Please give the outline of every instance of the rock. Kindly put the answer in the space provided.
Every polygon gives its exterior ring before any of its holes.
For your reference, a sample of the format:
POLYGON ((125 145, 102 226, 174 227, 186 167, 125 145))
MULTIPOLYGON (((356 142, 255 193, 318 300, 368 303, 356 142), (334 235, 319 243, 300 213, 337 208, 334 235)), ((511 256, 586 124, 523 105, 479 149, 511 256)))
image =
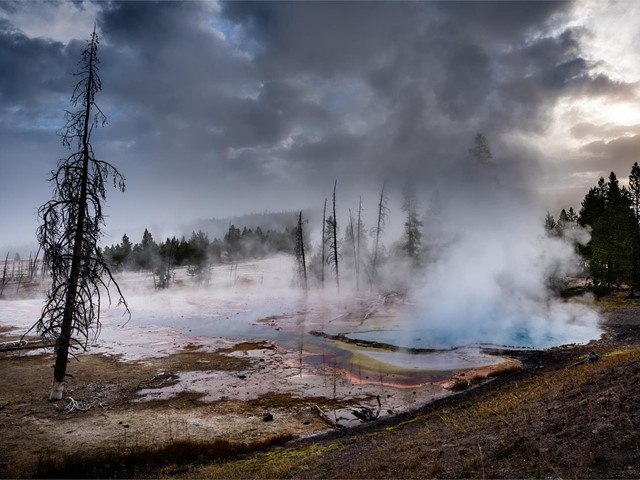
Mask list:
POLYGON ((269 422, 273 421, 274 418, 272 414, 270 413, 266 413, 265 415, 264 413, 263 420, 265 422, 269 422))

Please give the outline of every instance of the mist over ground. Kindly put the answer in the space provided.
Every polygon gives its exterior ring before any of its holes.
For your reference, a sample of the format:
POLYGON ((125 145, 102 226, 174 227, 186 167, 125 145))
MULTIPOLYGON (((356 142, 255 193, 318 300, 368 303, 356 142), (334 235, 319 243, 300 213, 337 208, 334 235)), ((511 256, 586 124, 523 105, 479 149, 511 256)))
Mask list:
MULTIPOLYGON (((96 100, 110 122, 93 133, 93 150, 127 176, 127 192, 108 191, 103 245, 118 243, 125 232, 136 243, 147 227, 157 241, 202 229, 219 238, 229 226, 206 219, 240 219, 249 211, 306 212, 312 259, 320 249, 320 210, 337 179, 337 218, 343 257, 344 292, 354 283, 344 233, 362 198, 366 231, 375 226, 379 190, 386 181, 391 213, 382 244, 392 258, 403 235, 402 188, 410 181, 418 196, 424 248, 422 267, 407 279, 405 261, 391 261, 380 267, 387 284, 411 286, 420 305, 419 323, 455 325, 479 338, 494 336, 523 318, 546 318, 538 330, 548 328, 555 318, 594 318, 594 314, 554 303, 545 282, 550 272, 576 272, 578 262, 568 241, 544 237, 544 213, 577 206, 589 187, 610 170, 628 171, 640 140, 637 60, 629 54, 638 35, 638 4, 625 2, 604 5, 599 2, 355 2, 5 2, 0 4, 0 50, 5 74, 0 81, 0 138, 4 141, 0 180, 0 253, 19 251, 24 258, 35 249, 36 209, 51 196, 45 178, 58 158, 68 155, 56 136, 73 89, 76 61, 94 24, 101 39, 99 54, 103 89, 96 100), (486 135, 494 155, 491 162, 476 162, 468 152, 478 131, 486 135), (610 25, 620 34, 612 40, 610 25)), ((282 230, 286 219, 274 223, 282 230)))

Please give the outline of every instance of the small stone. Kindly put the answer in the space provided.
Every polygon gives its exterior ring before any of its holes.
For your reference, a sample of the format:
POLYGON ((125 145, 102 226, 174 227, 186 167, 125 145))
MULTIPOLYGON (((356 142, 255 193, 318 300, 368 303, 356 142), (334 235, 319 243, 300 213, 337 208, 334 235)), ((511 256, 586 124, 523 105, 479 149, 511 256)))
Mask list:
POLYGON ((264 413, 263 420, 265 422, 269 422, 273 421, 274 418, 272 414, 270 413, 266 413, 265 415, 264 413))

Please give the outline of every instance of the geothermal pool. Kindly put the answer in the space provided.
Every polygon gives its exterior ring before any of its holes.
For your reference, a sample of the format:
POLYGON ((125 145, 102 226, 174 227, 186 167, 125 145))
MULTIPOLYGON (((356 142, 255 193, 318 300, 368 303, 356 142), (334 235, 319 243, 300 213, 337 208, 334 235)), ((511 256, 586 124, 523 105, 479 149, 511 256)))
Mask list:
MULTIPOLYGON (((329 291, 312 291, 306 294, 291 284, 293 265, 289 257, 275 257, 267 260, 214 268, 209 285, 194 285, 183 270, 177 270, 174 287, 164 290, 154 290, 151 276, 146 273, 126 273, 118 280, 131 308, 131 320, 127 323, 121 308, 107 307, 103 313, 103 328, 100 338, 93 342, 93 351, 122 355, 124 359, 169 354, 183 342, 195 339, 202 345, 217 345, 220 340, 269 340, 291 353, 292 361, 302 370, 317 371, 318 366, 327 366, 359 381, 385 382, 401 385, 415 385, 444 379, 459 371, 501 364, 506 359, 483 352, 485 346, 517 348, 544 348, 571 343, 585 343, 600 336, 588 306, 555 306, 563 315, 554 315, 551 321, 538 312, 532 318, 503 320, 487 318, 467 324, 453 321, 435 321, 431 326, 429 317, 415 321, 422 313, 416 305, 407 305, 400 299, 387 306, 381 296, 353 292, 339 296, 329 291)), ((0 301, 0 324, 25 330, 37 319, 44 296, 0 301)))

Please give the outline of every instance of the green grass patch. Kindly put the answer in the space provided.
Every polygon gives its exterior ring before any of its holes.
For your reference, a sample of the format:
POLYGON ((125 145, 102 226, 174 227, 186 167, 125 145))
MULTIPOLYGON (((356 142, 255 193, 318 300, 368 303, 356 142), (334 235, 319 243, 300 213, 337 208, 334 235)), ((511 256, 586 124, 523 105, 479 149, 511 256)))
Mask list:
POLYGON ((304 466, 310 462, 313 458, 321 456, 327 452, 340 448, 341 444, 337 442, 313 444, 292 448, 279 448, 263 453, 258 453, 248 458, 230 463, 221 463, 208 466, 195 472, 195 477, 202 478, 247 479, 258 478, 286 478, 293 469, 297 471, 304 470, 304 466))

